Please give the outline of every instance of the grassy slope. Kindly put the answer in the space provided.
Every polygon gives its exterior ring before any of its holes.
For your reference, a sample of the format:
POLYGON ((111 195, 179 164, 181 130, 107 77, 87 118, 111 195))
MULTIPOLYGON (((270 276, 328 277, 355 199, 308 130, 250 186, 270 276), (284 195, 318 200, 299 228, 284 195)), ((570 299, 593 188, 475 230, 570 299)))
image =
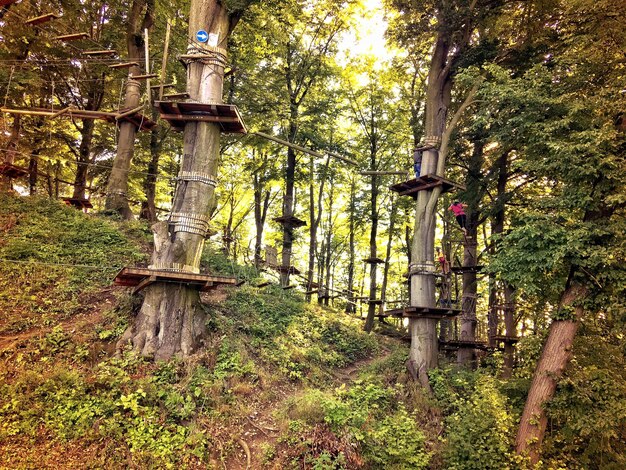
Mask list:
MULTIPOLYGON (((116 268, 146 259, 147 228, 137 225, 130 227, 83 214, 52 201, 0 196, 0 259, 18 260, 23 263, 0 263, 0 468, 245 468, 247 451, 253 468, 380 468, 420 468, 428 464, 427 447, 433 448, 420 431, 414 410, 403 403, 413 391, 396 383, 407 350, 400 344, 361 333, 360 322, 337 312, 305 304, 299 294, 271 287, 260 290, 249 286, 204 297, 210 316, 211 346, 189 360, 154 364, 133 356, 111 357, 114 342, 129 321, 137 304, 124 289, 109 287, 116 268), (54 266, 48 264, 86 265, 99 268, 54 266)), ((213 269, 220 270, 220 256, 211 253, 205 257, 213 269)), ((424 428, 438 420, 423 414, 419 421, 424 428)))

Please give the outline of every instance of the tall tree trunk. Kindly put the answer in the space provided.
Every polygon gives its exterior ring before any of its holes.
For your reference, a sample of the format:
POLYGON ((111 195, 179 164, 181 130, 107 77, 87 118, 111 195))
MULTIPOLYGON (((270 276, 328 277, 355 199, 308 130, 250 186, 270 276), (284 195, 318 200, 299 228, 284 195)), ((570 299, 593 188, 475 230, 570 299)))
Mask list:
MULTIPOLYGON (((4 163, 13 164, 17 153, 17 151, 21 129, 21 119, 22 115, 14 114, 13 117, 13 121, 9 138, 6 147, 4 159, 4 163)), ((12 189, 11 178, 5 175, 0 175, 0 191, 8 191, 12 189)))
POLYGON ((260 173, 263 169, 267 161, 267 156, 264 156, 264 162, 262 166, 254 172, 253 177, 254 199, 254 212, 255 226, 256 230, 255 235, 254 263, 256 268, 260 269, 263 260, 261 256, 263 233, 271 195, 269 190, 263 194, 264 180, 261 178, 260 173))
POLYGON ((331 179, 330 184, 328 211, 328 215, 326 231, 326 240, 325 269, 325 275, 326 275, 324 283, 326 294, 324 300, 324 304, 328 307, 330 299, 331 291, 330 292, 331 281, 332 245, 333 225, 332 221, 333 215, 332 207, 333 209, 334 191, 334 185, 331 179))
POLYGON ((391 252, 397 212, 397 200, 393 198, 391 204, 389 219, 388 235, 384 262, 383 277, 381 288, 381 298, 382 302, 379 308, 379 312, 382 314, 384 310, 384 306, 386 298, 386 294, 390 264, 391 252))
POLYGON ((355 240, 356 196, 356 182, 354 178, 350 181, 349 223, 349 253, 348 276, 347 295, 348 301, 346 305, 346 313, 350 314, 356 312, 355 298, 354 293, 355 261, 355 240))
MULTIPOLYGON (((294 228, 288 219, 294 216, 295 186, 295 177, 296 155, 295 150, 290 147, 287 150, 287 163, 285 171, 285 178, 286 186, 283 204, 283 215, 286 219, 283 225, 283 234, 281 264, 283 268, 280 276, 281 286, 285 286, 289 285, 289 268, 291 265, 291 256, 294 238, 294 228)), ((298 108, 296 104, 292 102, 290 112, 289 136, 288 140, 294 143, 297 133, 297 128, 298 108)))
MULTIPOLYGON (((147 168, 147 173, 144 180, 143 185, 146 200, 142 202, 140 213, 140 218, 152 222, 157 222, 156 199, 156 191, 157 177, 159 169, 159 164, 161 149, 161 141, 160 137, 161 127, 157 126, 151 130, 150 141, 150 154, 151 158, 147 168)), ((152 117, 155 122, 158 117, 156 111, 153 110, 152 117)))
MULTIPOLYGON (((480 136, 480 131, 477 131, 473 139, 474 147, 468 165, 468 170, 466 180, 466 201, 468 205, 466 229, 463 244, 464 249, 463 258, 463 267, 466 268, 463 274, 462 300, 461 304, 462 312, 460 319, 460 339, 471 342, 476 341, 477 319, 476 313, 477 289, 477 277, 475 268, 478 263, 477 248, 477 242, 478 226, 480 218, 480 204, 483 192, 483 182, 482 171, 484 163, 484 144, 480 136)), ((462 347, 458 349, 457 359, 460 364, 469 364, 474 363, 476 356, 476 350, 472 347, 462 347)))
MULTIPOLYGON (((220 128, 217 123, 193 122, 185 124, 183 139, 184 143, 181 172, 205 175, 202 181, 179 179, 174 198, 172 213, 168 222, 160 222, 154 225, 155 243, 151 266, 156 269, 199 272, 200 258, 208 228, 208 217, 215 204, 214 186, 211 182, 215 180, 219 164, 220 140, 220 128)), ((206 333, 205 312, 200 303, 199 291, 184 284, 158 283, 145 287, 145 298, 134 325, 128 329, 121 339, 122 344, 128 342, 142 355, 164 360, 176 355, 186 356, 201 346, 206 333)), ((187 69, 187 84, 190 98, 202 103, 222 103, 224 68, 226 60, 226 51, 218 47, 202 46, 204 50, 210 51, 213 61, 191 60, 187 69)), ((193 38, 197 30, 204 29, 211 35, 217 35, 218 45, 225 44, 235 23, 224 5, 218 0, 192 0, 190 9, 189 36, 193 38)), ((189 53, 198 55, 198 60, 207 57, 200 51, 192 48, 189 53)))
MULTIPOLYGON (((370 239, 369 243, 370 245, 369 256, 370 260, 369 299, 367 316, 365 321, 364 330, 369 333, 372 330, 377 307, 374 302, 377 295, 377 263, 373 261, 377 256, 377 232, 379 215, 377 206, 378 190, 378 186, 377 175, 371 175, 370 202, 370 216, 371 220, 370 239)), ((375 171, 376 165, 376 148, 372 147, 371 164, 372 171, 375 171)), ((375 146, 375 142, 371 144, 375 146)))
MULTIPOLYGON (((565 320, 554 320, 550 326, 545 344, 535 370, 521 419, 516 439, 516 453, 529 455, 532 464, 536 464, 540 456, 541 448, 547 425, 547 416, 545 410, 545 406, 554 395, 558 381, 562 376, 566 367, 573 353, 572 349, 574 340, 583 311, 583 306, 575 306, 573 318, 565 320)), ((562 296, 560 309, 567 308, 584 297, 586 293, 585 289, 579 285, 573 284, 566 288, 562 296)))
MULTIPOLYGON (((133 215, 128 203, 128 184, 130 167, 134 152, 134 145, 137 129, 136 125, 128 121, 121 121, 120 128, 116 157, 115 157, 107 186, 106 195, 105 210, 119 213, 125 219, 132 219, 133 215)), ((152 17, 154 2, 145 0, 133 0, 128 19, 126 38, 129 61, 142 64, 145 56, 143 35, 144 29, 151 27, 153 22, 152 17), (142 20, 142 13, 146 10, 142 20)), ((124 107, 128 109, 138 108, 141 96, 140 82, 129 78, 126 83, 124 107)), ((142 74, 139 66, 131 66, 129 70, 129 76, 142 74)), ((149 69, 144 72, 149 74, 149 69)))
MULTIPOLYGON (((477 289, 477 278, 475 270, 470 269, 476 267, 477 245, 476 239, 477 231, 476 224, 470 224, 466 239, 464 241, 464 250, 463 267, 468 269, 463 273, 462 300, 461 304, 462 312, 460 318, 460 340, 472 342, 476 340, 476 332, 477 322, 476 311, 477 289)), ((473 363, 476 357, 474 347, 460 347, 457 354, 457 359, 458 363, 467 365, 473 363)))
POLYGON ((76 199, 85 199, 86 197, 87 181, 89 166, 91 162, 91 149, 94 131, 95 129, 95 121, 92 119, 84 119, 81 131, 81 141, 78 152, 77 167, 74 183, 74 188, 72 197, 76 199))
MULTIPOLYGON (((517 337, 516 312, 514 297, 515 289, 507 283, 504 284, 504 307, 503 311, 504 315, 505 335, 509 338, 517 337)), ((504 346, 504 361, 502 373, 502 378, 509 378, 511 377, 514 364, 515 347, 513 342, 509 341, 505 341, 504 346)))
MULTIPOLYGON (((437 201, 441 191, 439 187, 418 192, 415 216, 415 226, 411 251, 411 260, 409 273, 410 285, 410 306, 435 307, 434 256, 435 220, 437 201)), ((431 144, 440 144, 445 127, 452 82, 447 64, 449 45, 446 33, 442 31, 438 35, 433 52, 429 73, 426 97, 425 126, 425 135, 431 144)), ((411 339, 409 358, 409 368, 415 371, 422 385, 428 386, 427 370, 437 367, 438 346, 436 332, 437 319, 428 318, 409 318, 409 332, 411 339)), ((421 174, 432 174, 437 172, 439 153, 436 149, 424 151, 422 162, 421 174)))

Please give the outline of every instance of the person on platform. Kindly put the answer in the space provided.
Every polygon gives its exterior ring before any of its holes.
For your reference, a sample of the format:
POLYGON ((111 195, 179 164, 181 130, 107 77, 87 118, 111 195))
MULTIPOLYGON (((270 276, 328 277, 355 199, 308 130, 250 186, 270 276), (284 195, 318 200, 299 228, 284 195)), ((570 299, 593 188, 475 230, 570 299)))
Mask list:
POLYGON ((467 235, 467 229, 466 224, 467 218, 464 210, 468 206, 458 201, 454 201, 449 207, 448 210, 451 210, 454 214, 459 225, 464 234, 467 235))
POLYGON ((420 177, 423 154, 424 150, 425 151, 434 149, 435 147, 431 144, 420 142, 414 150, 413 156, 414 166, 414 170, 416 179, 420 177))
POLYGON ((445 256, 445 255, 439 247, 437 250, 437 260, 439 264, 442 274, 447 275, 450 271, 449 263, 448 262, 445 256))

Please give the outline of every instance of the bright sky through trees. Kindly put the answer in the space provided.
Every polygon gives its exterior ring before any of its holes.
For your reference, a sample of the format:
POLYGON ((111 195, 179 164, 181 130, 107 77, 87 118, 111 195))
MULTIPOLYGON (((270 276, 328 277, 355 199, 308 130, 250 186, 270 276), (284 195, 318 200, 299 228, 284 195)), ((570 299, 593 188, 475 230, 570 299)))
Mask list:
POLYGON ((362 0, 358 18, 355 25, 356 28, 345 33, 344 37, 340 44, 340 53, 338 57, 339 63, 345 63, 349 57, 366 56, 373 56, 378 58, 378 63, 387 60, 392 56, 384 37, 388 24, 385 18, 381 0, 362 0))

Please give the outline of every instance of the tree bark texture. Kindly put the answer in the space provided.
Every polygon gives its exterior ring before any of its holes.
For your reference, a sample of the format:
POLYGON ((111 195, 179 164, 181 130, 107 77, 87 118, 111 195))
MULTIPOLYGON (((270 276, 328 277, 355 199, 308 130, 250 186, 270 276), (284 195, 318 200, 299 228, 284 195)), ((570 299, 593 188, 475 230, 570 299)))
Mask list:
MULTIPOLYGON (((294 227, 288 221, 294 214, 295 190, 295 178, 296 154, 294 148, 288 147, 287 152, 287 162, 285 170, 285 193, 283 203, 283 216, 288 219, 283 225, 283 234, 282 247, 281 264, 285 269, 281 270, 280 278, 281 286, 288 286, 290 274, 287 268, 291 266, 291 257, 294 239, 294 227)), ((291 102, 289 133, 289 142, 295 142, 297 131, 298 108, 296 104, 291 102)))
MULTIPOLYGON (((369 259, 377 258, 377 232, 379 216, 377 204, 378 194, 378 179, 377 175, 371 175, 370 200, 370 217, 371 221, 370 236, 370 246, 369 259)), ((369 289, 369 298, 368 311, 364 327, 364 331, 369 332, 372 330, 377 307, 374 302, 377 294, 377 263, 371 262, 369 265, 370 270, 369 289)), ((371 161, 371 168, 375 171, 376 163, 375 143, 372 142, 373 147, 371 161)))
MULTIPOLYGON (((151 158, 147 168, 147 173, 144 180, 143 187, 146 198, 146 200, 142 202, 140 214, 140 218, 152 222, 157 222, 156 200, 156 188, 161 148, 160 137, 160 125, 151 130, 150 145, 150 154, 151 158)), ((153 112, 153 119, 156 120, 157 116, 153 112)))
MULTIPOLYGON (((477 322, 476 311, 477 289, 477 277, 474 269, 463 273, 462 298, 461 306, 462 310, 460 318, 460 340, 472 342, 476 340, 476 330, 477 322)), ((476 237, 477 233, 477 226, 471 225, 464 242, 464 250, 463 267, 468 268, 476 267, 477 245, 476 237)), ((472 347, 459 347, 457 354, 457 363, 467 365, 472 364, 476 358, 476 350, 472 347)))
MULTIPOLYGON (((441 192, 440 188, 418 192, 415 214, 415 225, 411 250, 411 260, 409 269, 410 289, 410 306, 435 307, 434 255, 435 220, 437 201, 441 192)), ((425 126, 425 136, 434 143, 440 142, 445 128, 447 113, 450 102, 451 80, 447 63, 449 45, 446 33, 442 31, 438 35, 433 52, 429 73, 426 97, 425 126)), ((422 385, 428 386, 427 370, 437 366, 438 354, 438 345, 436 333, 437 320, 429 318, 409 318, 409 332, 411 339, 409 358, 409 368, 416 372, 422 385)), ((423 153, 421 174, 437 174, 439 152, 434 148, 423 153)))
POLYGON ((349 314, 356 312, 356 306, 354 296, 355 255, 355 230, 356 206, 356 181, 352 178, 350 186, 349 220, 349 253, 348 276, 347 294, 348 300, 345 311, 349 314))
MULTIPOLYGON (((4 158, 4 163, 12 164, 14 163, 18 146, 21 128, 21 115, 17 114, 13 114, 13 122, 11 128, 11 132, 6 147, 4 158)), ((0 175, 0 191, 8 191, 12 189, 11 180, 8 176, 0 175)))
POLYGON ((91 162, 91 149, 95 127, 95 123, 93 119, 84 119, 81 131, 81 142, 79 148, 76 173, 74 183, 74 189, 72 197, 78 199, 86 199, 87 180, 89 165, 91 162))
MULTIPOLYGON (((572 356, 572 349, 574 340, 583 310, 582 306, 575 306, 575 317, 570 320, 554 320, 550 326, 545 344, 535 370, 521 419, 516 439, 516 453, 521 454, 528 454, 533 465, 538 462, 547 425, 547 417, 544 407, 553 397, 559 380, 562 376, 567 365, 572 356)), ((584 297, 585 289, 579 285, 572 285, 565 290, 561 298, 561 307, 569 306, 584 297)))
MULTIPOLYGON (((134 218, 128 203, 128 186, 129 172, 134 152, 134 145, 137 129, 135 125, 129 121, 121 121, 120 126, 117 150, 108 182, 106 193, 105 210, 117 212, 126 220, 134 218)), ((126 39, 127 44, 128 60, 139 64, 143 63, 145 54, 144 47, 143 30, 152 26, 152 18, 153 2, 144 0, 134 0, 131 6, 128 21, 126 39), (145 8, 145 16, 141 17, 145 8)), ((124 107, 128 109, 134 109, 139 105, 141 94, 141 87, 139 81, 128 78, 126 85, 124 107)), ((142 72, 139 66, 131 66, 129 70, 129 76, 138 75, 142 72)), ((149 74, 149 69, 144 72, 149 74)))
MULTIPOLYGON (((204 122, 190 122, 185 125, 183 139, 183 155, 178 183, 169 220, 154 225, 155 243, 151 267, 158 269, 194 272, 199 272, 200 258, 208 228, 209 215, 214 205, 214 186, 219 163, 220 139, 220 125, 204 122), (202 177, 198 179, 184 179, 190 174, 202 177)), ((201 305, 198 291, 183 284, 167 283, 156 283, 146 287, 144 302, 133 326, 129 328, 121 339, 122 343, 130 342, 133 348, 143 355, 165 360, 175 355, 187 356, 201 346, 206 332, 205 313, 201 305)), ((187 84, 190 98, 199 102, 222 103, 224 68, 226 51, 218 47, 204 46, 199 50, 190 45, 189 53, 198 54, 198 60, 191 60, 187 70, 187 84), (214 59, 209 61, 201 60, 208 55, 214 59)), ((233 20, 222 3, 216 0, 208 1, 192 0, 188 34, 192 37, 200 28, 218 36, 218 45, 226 43, 233 20)))

